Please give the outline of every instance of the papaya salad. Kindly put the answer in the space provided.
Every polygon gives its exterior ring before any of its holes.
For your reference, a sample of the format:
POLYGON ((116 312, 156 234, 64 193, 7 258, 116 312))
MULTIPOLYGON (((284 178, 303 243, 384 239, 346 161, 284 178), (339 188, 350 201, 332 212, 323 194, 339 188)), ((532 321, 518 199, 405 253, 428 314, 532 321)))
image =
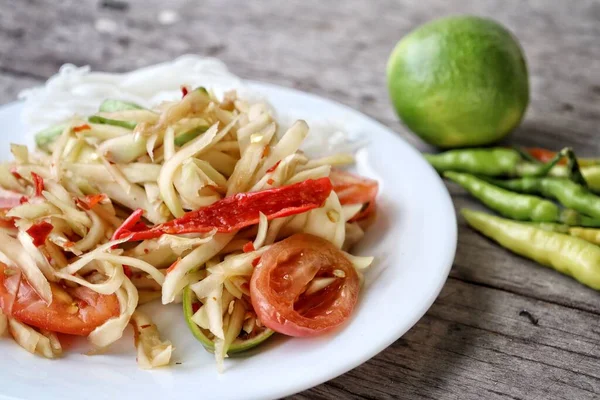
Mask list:
POLYGON ((372 263, 373 258, 350 255, 349 251, 361 238, 374 213, 378 182, 346 172, 343 168, 354 161, 351 155, 333 155, 313 160, 299 149, 310 128, 300 119, 286 130, 280 129, 268 104, 243 100, 232 90, 219 98, 204 88, 182 88, 182 99, 163 103, 151 109, 120 100, 104 100, 97 113, 86 118, 77 117, 37 133, 35 151, 14 143, 11 147, 14 160, 0 165, 0 333, 8 331, 16 343, 30 352, 52 359, 62 355, 61 335, 85 336, 98 353, 122 337, 127 325, 132 324, 139 367, 146 369, 170 364, 174 346, 139 307, 151 301, 180 302, 190 331, 214 355, 221 371, 225 356, 258 346, 275 333, 291 336, 318 336, 338 329, 348 320, 356 304, 364 270, 372 263))

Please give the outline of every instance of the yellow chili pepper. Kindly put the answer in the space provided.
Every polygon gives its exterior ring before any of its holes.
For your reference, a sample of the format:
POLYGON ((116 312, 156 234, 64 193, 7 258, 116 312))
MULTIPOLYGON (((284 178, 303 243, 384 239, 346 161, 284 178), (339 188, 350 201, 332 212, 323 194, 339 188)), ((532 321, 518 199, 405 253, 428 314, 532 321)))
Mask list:
POLYGON ((540 229, 530 224, 517 222, 464 208, 461 213, 471 227, 493 240, 512 252, 535 261, 542 265, 552 268, 577 280, 581 283, 594 289, 600 290, 600 247, 574 236, 540 229))

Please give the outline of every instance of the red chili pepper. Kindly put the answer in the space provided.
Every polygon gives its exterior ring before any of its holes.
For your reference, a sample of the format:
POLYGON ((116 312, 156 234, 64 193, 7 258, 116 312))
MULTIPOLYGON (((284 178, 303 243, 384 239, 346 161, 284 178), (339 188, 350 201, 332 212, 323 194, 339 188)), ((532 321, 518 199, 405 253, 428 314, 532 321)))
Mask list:
POLYGON ((267 157, 270 153, 270 146, 268 145, 266 145, 263 150, 263 152, 261 158, 261 159, 267 157))
POLYGON ((51 224, 45 221, 32 225, 26 232, 33 240, 33 244, 38 247, 44 244, 53 227, 51 224))
POLYGON ((245 244, 242 249, 244 253, 246 253, 250 252, 255 251, 255 246, 254 248, 253 242, 249 242, 245 244))
POLYGON ((133 226, 131 230, 135 232, 145 230, 149 227, 144 223, 140 221, 133 226))
POLYGON ((252 262, 252 266, 255 267, 260 263, 261 257, 259 257, 255 258, 252 262))
POLYGON ((23 179, 21 175, 15 170, 17 169, 13 167, 10 171, 13 176, 17 179, 23 179))
POLYGON ((84 201, 79 198, 75 198, 75 202, 77 206, 84 210, 89 210, 90 208, 84 201))
POLYGON ((143 215, 144 209, 136 209, 115 231, 112 236, 110 240, 116 240, 128 235, 126 232, 131 232, 139 221, 143 215))
POLYGON ((75 132, 75 133, 91 129, 91 126, 87 124, 83 124, 78 126, 77 126, 73 128, 73 132, 75 132))
POLYGON ((158 237, 164 234, 175 234, 209 232, 213 230, 224 233, 233 232, 248 226, 258 224, 260 212, 266 215, 268 220, 302 213, 320 207, 331 193, 332 185, 328 177, 315 180, 310 179, 299 183, 257 192, 241 193, 223 199, 203 208, 187 213, 182 217, 163 224, 157 225, 146 231, 133 232, 128 229, 119 229, 112 238, 120 238, 131 235, 131 240, 136 241, 158 237))
MULTIPOLYGON (((532 157, 541 162, 544 163, 551 161, 555 157, 557 153, 553 151, 547 149, 541 148, 526 148, 527 153, 529 153, 532 157)), ((566 159, 562 158, 559 162, 559 164, 566 164, 566 159)))
POLYGON ((273 184, 275 181, 271 178, 267 180, 267 184, 269 185, 273 185, 273 184))
POLYGON ((30 200, 25 196, 21 196, 20 200, 19 198, 19 203, 22 204, 26 203, 30 200))
POLYGON ((34 183, 35 189, 35 195, 37 196, 41 196, 44 189, 44 183, 43 178, 34 172, 30 172, 34 183))
POLYGON ((280 161, 276 162, 273 166, 269 168, 266 172, 267 173, 273 172, 279 165, 281 163, 281 159, 280 161))
POLYGON ((196 313, 200 308, 200 303, 197 302, 192 304, 192 309, 193 313, 196 313))
POLYGON ((93 195, 87 195, 82 198, 76 198, 75 200, 77 205, 83 209, 88 210, 92 208, 96 205, 103 201, 103 200, 107 198, 105 194, 95 194, 93 195))
POLYGON ((173 271, 181 260, 181 257, 180 257, 167 269, 166 274, 168 274, 173 271))
POLYGON ((133 273, 131 267, 127 265, 123 265, 123 270, 126 277, 131 278, 133 273))
POLYGON ((83 199, 88 205, 91 208, 103 201, 107 198, 105 194, 96 194, 92 195, 86 195, 83 199))
POLYGON ((183 86, 181 86, 182 98, 183 98, 188 94, 188 90, 187 87, 183 86))

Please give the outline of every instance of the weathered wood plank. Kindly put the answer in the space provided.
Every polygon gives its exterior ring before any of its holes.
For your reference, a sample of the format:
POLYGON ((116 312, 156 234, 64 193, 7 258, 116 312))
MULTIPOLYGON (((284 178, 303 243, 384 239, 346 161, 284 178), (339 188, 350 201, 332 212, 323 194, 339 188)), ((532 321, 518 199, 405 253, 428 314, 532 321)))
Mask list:
POLYGON ((444 399, 584 399, 597 398, 600 393, 600 326, 596 314, 570 309, 498 290, 476 286, 451 278, 434 305, 423 319, 401 339, 372 360, 341 377, 295 398, 312 398, 313 394, 326 398, 345 398, 351 393, 367 398, 444 399), (538 318, 537 326, 518 313, 525 308, 538 318))
POLYGON ((398 129, 399 125, 388 103, 385 87, 385 66, 387 55, 399 37, 417 24, 436 16, 464 12, 493 17, 506 24, 521 40, 528 56, 531 73, 532 103, 526 121, 514 138, 521 143, 560 147, 567 140, 585 154, 599 149, 592 140, 600 115, 596 105, 600 99, 600 61, 595 55, 600 54, 598 15, 600 6, 597 1, 559 2, 551 7, 541 0, 524 3, 517 0, 483 2, 469 1, 449 2, 438 0, 424 3, 414 0, 403 2, 354 0, 341 7, 334 3, 313 1, 277 2, 230 2, 225 8, 219 0, 205 1, 200 5, 179 0, 166 3, 158 1, 132 2, 128 12, 99 8, 97 1, 65 1, 53 6, 32 0, 25 2, 8 2, 0 18, 0 68, 25 72, 37 76, 50 76, 64 63, 89 64, 94 68, 116 71, 127 70, 171 58, 186 52, 218 56, 228 63, 233 71, 245 77, 281 83, 326 95, 358 108, 398 129), (174 25, 162 26, 157 23, 159 12, 166 8, 177 11, 181 20, 174 25), (100 32, 93 27, 100 19, 113 21, 116 25, 115 32, 100 32))
MULTIPOLYGON (((529 297, 563 305, 567 307, 586 310, 600 315, 600 294, 596 291, 580 284, 571 278, 531 261, 510 253, 495 243, 469 228, 459 214, 459 230, 457 251, 453 267, 450 276, 464 281, 498 288, 529 297)), ((461 208, 486 209, 467 196, 466 192, 454 184, 448 184, 454 203, 457 216, 461 208)))

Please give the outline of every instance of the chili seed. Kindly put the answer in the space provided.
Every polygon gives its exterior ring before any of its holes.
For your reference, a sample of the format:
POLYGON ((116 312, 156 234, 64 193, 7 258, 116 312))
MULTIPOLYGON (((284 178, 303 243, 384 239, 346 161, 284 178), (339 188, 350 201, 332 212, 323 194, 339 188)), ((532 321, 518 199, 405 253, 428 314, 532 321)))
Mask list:
POLYGON ((339 269, 337 269, 333 271, 333 275, 340 278, 344 278, 346 276, 345 272, 339 269))

